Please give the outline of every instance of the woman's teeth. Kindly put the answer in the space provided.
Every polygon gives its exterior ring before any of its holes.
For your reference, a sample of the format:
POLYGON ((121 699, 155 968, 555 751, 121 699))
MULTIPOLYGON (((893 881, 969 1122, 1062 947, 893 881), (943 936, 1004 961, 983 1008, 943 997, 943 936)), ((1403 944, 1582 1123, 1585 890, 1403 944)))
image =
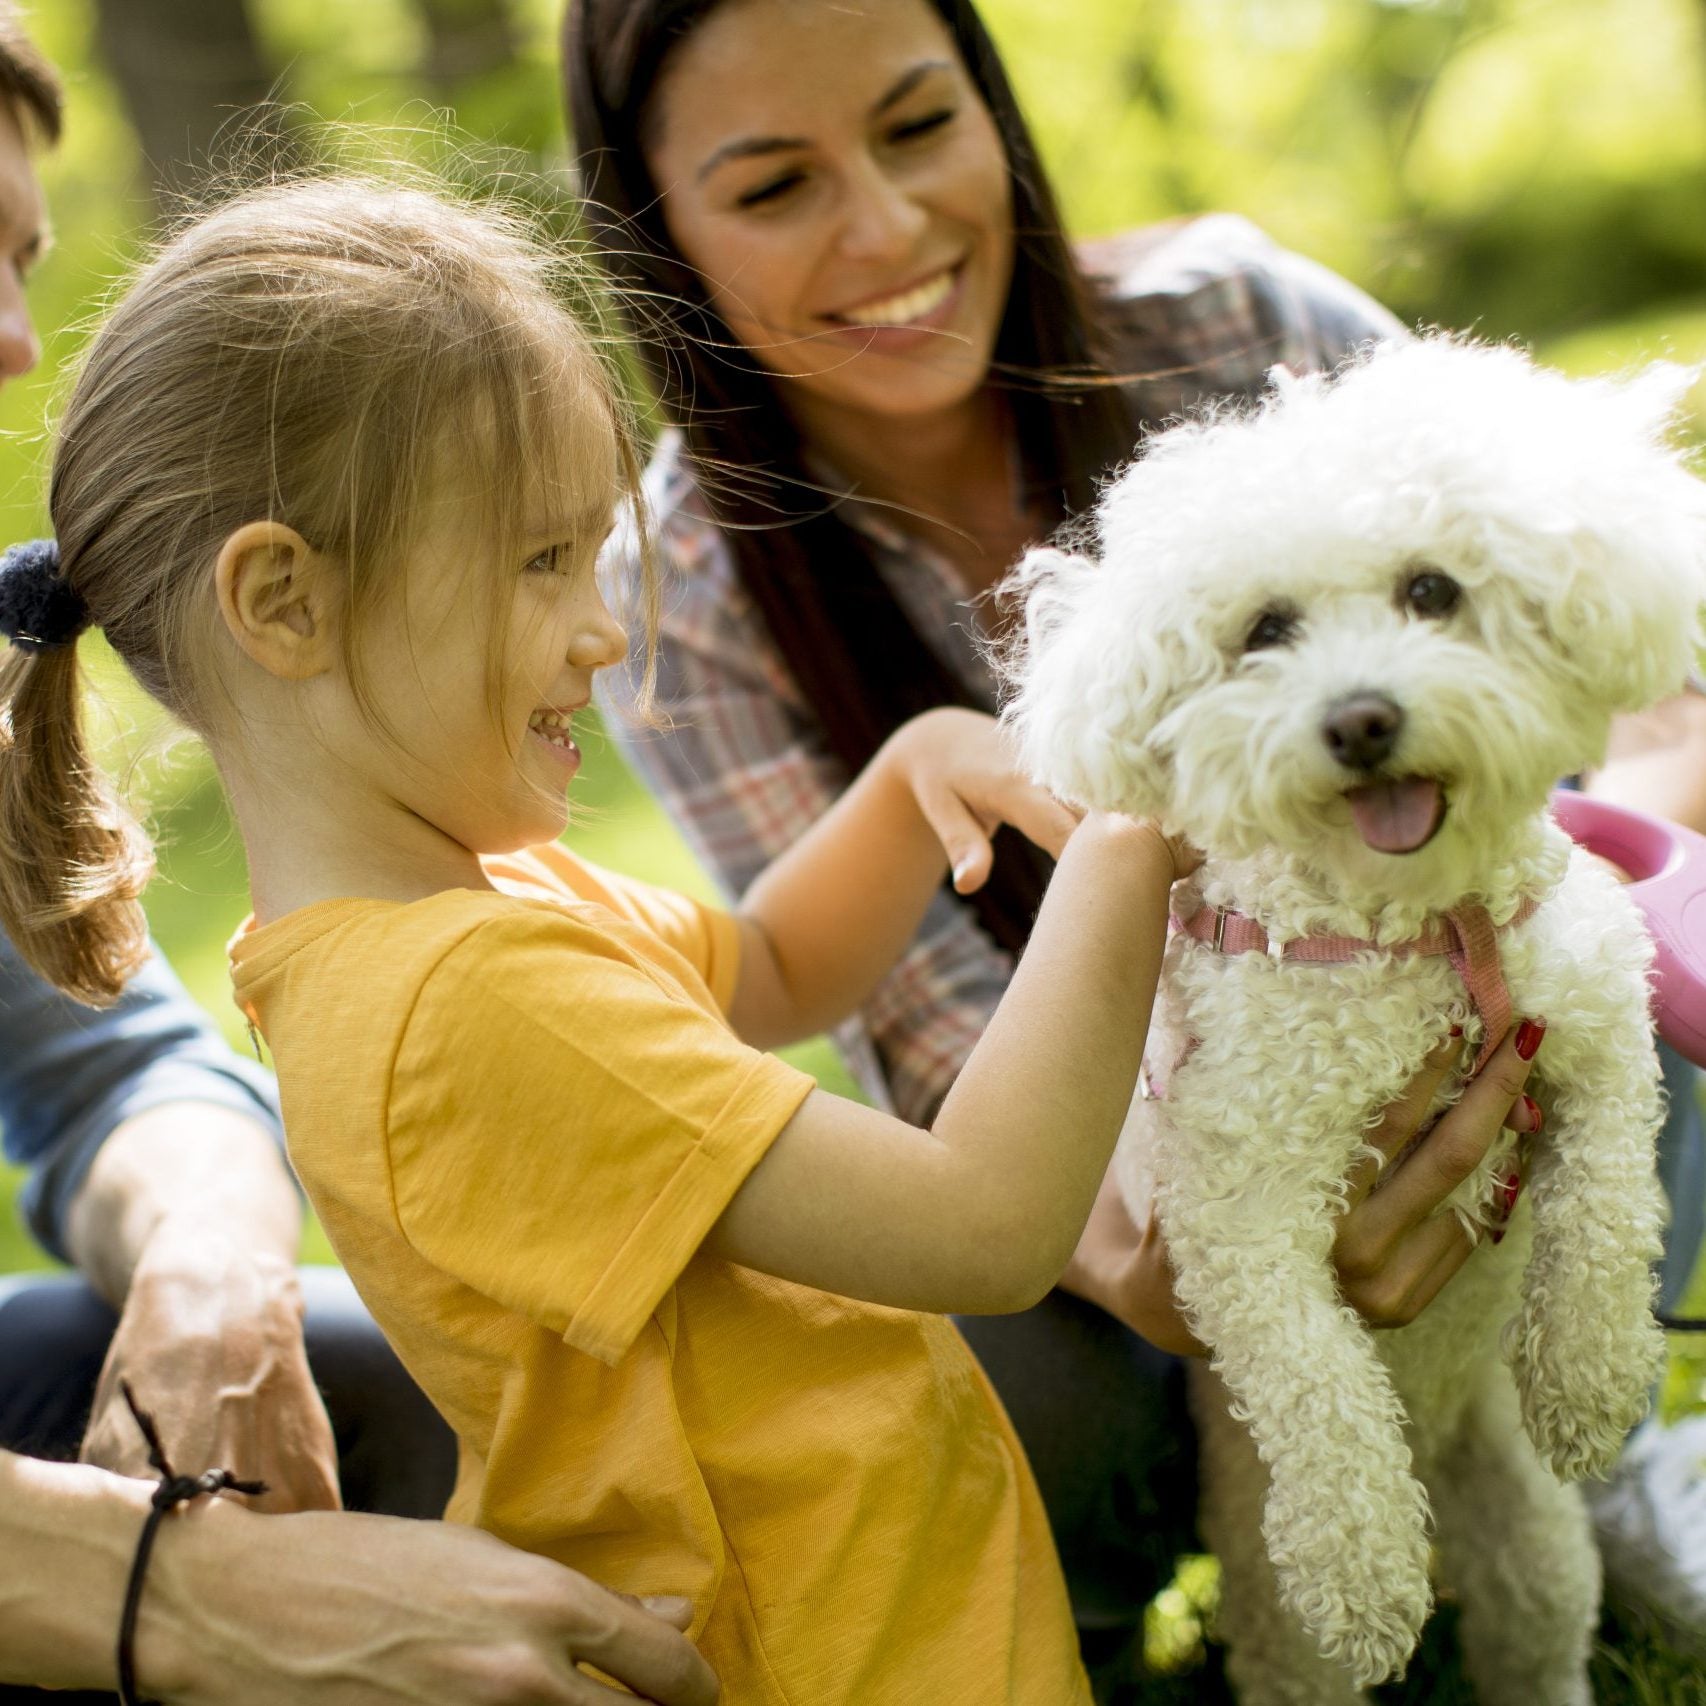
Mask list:
POLYGON ((904 326, 922 318, 944 303, 953 288, 955 277, 953 269, 948 269, 904 293, 870 302, 837 317, 845 322, 858 325, 904 326))
POLYGON ((548 711, 535 711, 530 719, 529 729, 554 744, 566 748, 573 748, 575 744, 572 737, 570 714, 548 711))

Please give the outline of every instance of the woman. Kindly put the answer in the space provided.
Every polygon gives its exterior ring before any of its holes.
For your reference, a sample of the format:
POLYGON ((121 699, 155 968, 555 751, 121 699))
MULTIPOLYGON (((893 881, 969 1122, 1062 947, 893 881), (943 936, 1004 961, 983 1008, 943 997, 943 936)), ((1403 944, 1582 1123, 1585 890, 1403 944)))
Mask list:
MULTIPOLYGON (((866 0, 832 7, 793 0, 578 0, 564 34, 569 118, 610 270, 629 291, 642 360, 670 422, 649 472, 663 550, 673 569, 657 669, 667 735, 623 734, 631 760, 732 893, 804 831, 901 720, 935 703, 993 706, 995 687, 980 648, 999 620, 984 595, 1022 548, 1088 507, 1102 474, 1130 454, 1144 428, 1204 399, 1253 395, 1271 366, 1328 367, 1364 340, 1402 333, 1390 315, 1345 283, 1227 217, 1176 223, 1074 254, 992 43, 965 0, 866 0)), ((962 1322, 1031 1451, 1065 1561, 1088 1654, 1112 1668, 1194 1527, 1195 1482, 1179 1367, 1099 1310, 1059 1293, 1027 1316, 962 1322)), ((1046 873, 1012 845, 975 904, 941 893, 909 954, 840 1043, 870 1096, 927 1121, 975 1042, 1013 969, 1046 873)), ((1119 1277, 1138 1236, 1109 1195, 1081 1247, 1075 1286, 1133 1320, 1119 1277)), ((1383 1279, 1346 1293, 1390 1320, 1427 1302, 1403 1273, 1402 1244, 1377 1251, 1383 1279)))

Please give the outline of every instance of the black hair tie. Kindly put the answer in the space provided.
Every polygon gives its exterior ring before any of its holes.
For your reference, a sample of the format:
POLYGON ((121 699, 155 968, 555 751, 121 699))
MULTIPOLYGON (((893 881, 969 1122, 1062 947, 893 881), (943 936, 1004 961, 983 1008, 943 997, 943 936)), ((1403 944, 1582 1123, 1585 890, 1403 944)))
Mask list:
POLYGON ((229 1489, 253 1496, 267 1492, 266 1482, 238 1480, 229 1470, 211 1470, 196 1478, 177 1475, 166 1459, 152 1415, 140 1409, 128 1381, 120 1380, 120 1390, 149 1447, 149 1463, 162 1477, 151 1498, 151 1509, 142 1529, 128 1582, 118 1635, 117 1658, 119 1697, 124 1706, 143 1706, 135 1682, 134 1647, 135 1631, 146 1568, 160 1524, 171 1510, 182 1504, 229 1489))
POLYGON ((89 610, 80 593, 63 577, 57 541, 48 538, 13 546, 0 555, 0 634, 22 650, 34 653, 70 645, 90 624, 89 610))

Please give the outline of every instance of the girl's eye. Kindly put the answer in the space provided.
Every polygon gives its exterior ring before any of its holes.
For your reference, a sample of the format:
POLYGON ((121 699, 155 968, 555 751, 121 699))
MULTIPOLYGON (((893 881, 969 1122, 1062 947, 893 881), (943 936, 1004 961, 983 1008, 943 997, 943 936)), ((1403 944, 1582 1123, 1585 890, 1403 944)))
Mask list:
POLYGON ((1265 611, 1259 615, 1247 633, 1244 644, 1245 653, 1288 644, 1296 635, 1299 625, 1297 616, 1291 611, 1277 608, 1265 611))
POLYGON ((1411 611, 1425 617, 1440 617, 1450 614, 1461 602, 1462 588, 1452 577, 1437 569, 1424 569, 1410 576, 1401 589, 1401 603, 1411 611))
POLYGON ((790 191, 804 181, 804 174, 798 171, 789 171, 737 196, 737 205, 743 209, 758 207, 781 199, 790 191))
POLYGON ((554 545, 535 555, 525 565, 526 572, 557 572, 566 553, 566 546, 554 545))
POLYGON ((943 109, 897 126, 889 132, 889 141, 903 143, 921 138, 943 127, 956 116, 954 109, 943 109))

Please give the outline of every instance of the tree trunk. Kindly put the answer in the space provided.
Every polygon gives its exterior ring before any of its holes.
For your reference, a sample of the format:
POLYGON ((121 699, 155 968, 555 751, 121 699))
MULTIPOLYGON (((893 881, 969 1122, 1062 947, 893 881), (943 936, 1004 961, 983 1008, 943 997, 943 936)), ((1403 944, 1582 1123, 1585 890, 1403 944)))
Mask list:
POLYGON ((114 77, 139 140, 155 197, 168 202, 195 190, 211 177, 262 178, 282 161, 296 157, 296 140, 275 99, 275 79, 264 59, 244 0, 96 0, 97 38, 104 61, 114 77))

